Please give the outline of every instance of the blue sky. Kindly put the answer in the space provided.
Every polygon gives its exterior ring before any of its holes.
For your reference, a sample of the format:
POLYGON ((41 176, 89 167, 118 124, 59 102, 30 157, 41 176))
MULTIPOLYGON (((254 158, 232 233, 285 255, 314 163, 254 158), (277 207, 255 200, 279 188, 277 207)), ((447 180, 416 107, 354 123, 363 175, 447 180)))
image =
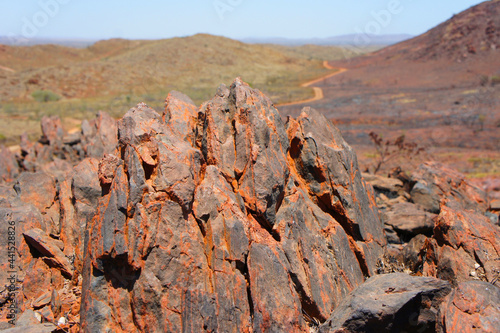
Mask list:
POLYGON ((388 34, 410 33, 414 35, 421 34, 455 14, 481 2, 461 0, 357 0, 352 2, 332 0, 311 0, 307 1, 291 0, 183 0, 48 0, 0 0, 0 36, 22 36, 28 38, 68 38, 105 39, 118 37, 133 39, 156 39, 190 35, 198 33, 207 33, 235 38, 255 37, 318 38, 361 32, 388 34))

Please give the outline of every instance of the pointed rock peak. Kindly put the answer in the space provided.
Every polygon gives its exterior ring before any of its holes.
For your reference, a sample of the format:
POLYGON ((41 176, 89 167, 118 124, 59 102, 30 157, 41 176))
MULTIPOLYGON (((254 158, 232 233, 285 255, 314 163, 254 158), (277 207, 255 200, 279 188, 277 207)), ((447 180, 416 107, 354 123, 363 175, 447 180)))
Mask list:
POLYGON ((242 77, 236 77, 231 86, 231 89, 235 89, 233 87, 243 86, 248 87, 250 88, 249 84, 245 82, 240 78, 242 77))
POLYGON ((141 102, 137 104, 135 108, 138 110, 143 111, 141 110, 148 109, 149 107, 146 103, 142 102, 141 102))
POLYGON ((174 90, 169 93, 165 101, 165 107, 167 110, 168 106, 172 103, 181 102, 191 105, 196 106, 196 105, 192 100, 191 98, 184 94, 180 92, 174 90))
POLYGON ((125 144, 137 145, 144 141, 148 141, 150 137, 165 132, 165 124, 161 115, 159 114, 153 109, 149 107, 144 103, 140 103, 135 107, 130 109, 118 123, 118 134, 119 140, 122 145, 125 144))
POLYGON ((41 120, 41 125, 42 135, 41 142, 47 144, 53 144, 57 142, 62 140, 64 133, 62 126, 61 119, 57 116, 44 116, 41 120))
POLYGON ((316 118, 318 117, 326 120, 327 119, 323 114, 319 112, 315 109, 310 107, 304 107, 301 111, 301 113, 297 119, 298 120, 302 119, 303 118, 316 118))
POLYGON ((161 121, 161 116, 153 109, 149 107, 146 103, 142 102, 140 103, 128 110, 124 117, 131 116, 140 117, 144 119, 150 118, 155 119, 159 121, 161 121))
POLYGON ((216 96, 224 98, 226 98, 228 97, 230 92, 226 85, 225 84, 221 84, 217 89, 216 92, 216 96))
POLYGON ((188 96, 176 91, 170 92, 165 101, 165 109, 163 115, 163 120, 167 125, 176 135, 178 137, 188 141, 194 145, 195 137, 195 132, 198 108, 195 104, 188 96))
POLYGON ((99 180, 102 186, 109 185, 111 184, 113 180, 118 166, 124 164, 119 158, 114 155, 110 154, 106 154, 100 161, 98 167, 98 174, 99 180))

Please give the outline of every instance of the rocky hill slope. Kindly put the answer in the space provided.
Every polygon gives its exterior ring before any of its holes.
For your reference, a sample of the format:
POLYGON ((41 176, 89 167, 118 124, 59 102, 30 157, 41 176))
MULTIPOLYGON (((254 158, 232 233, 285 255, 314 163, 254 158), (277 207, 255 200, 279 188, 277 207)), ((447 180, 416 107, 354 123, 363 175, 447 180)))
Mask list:
POLYGON ((493 53, 500 48, 500 1, 495 0, 491 1, 486 1, 481 4, 455 15, 450 19, 425 33, 412 39, 387 48, 378 54, 387 58, 392 58, 398 56, 404 59, 419 60, 428 60, 445 58, 457 61, 479 61, 479 59, 493 53))
POLYGON ((83 122, 81 133, 65 134, 57 117, 42 120, 43 137, 35 144, 23 138, 21 155, 15 157, 6 149, 0 149, 0 209, 3 250, 15 243, 16 251, 1 251, 0 281, 10 281, 11 288, 4 289, 0 300, 1 328, 37 332, 186 332, 309 332, 408 331, 437 332, 471 331, 475 326, 494 333, 500 317, 500 289, 496 286, 499 270, 500 228, 485 215, 489 205, 482 192, 435 163, 426 165, 400 194, 437 217, 424 241, 413 240, 396 254, 388 242, 375 200, 373 188, 362 178, 354 151, 347 145, 337 128, 315 109, 304 108, 299 116, 284 122, 270 99, 237 78, 230 87, 220 86, 215 96, 198 109, 187 96, 173 91, 167 98, 163 115, 141 103, 117 121, 100 112, 94 120, 83 122), (398 255, 403 269, 391 263, 398 255), (478 275, 466 274, 469 269, 485 272, 478 275), (7 322, 16 316, 16 329, 7 322))
MULTIPOLYGON (((349 143, 355 146, 358 151, 372 145, 369 133, 374 132, 383 136, 385 140, 394 140, 404 134, 406 140, 427 148, 434 157, 442 156, 441 160, 445 162, 461 159, 455 166, 473 177, 479 174, 487 174, 498 179, 500 175, 495 165, 500 165, 500 135, 498 130, 500 122, 500 0, 483 2, 458 14, 422 35, 373 53, 350 59, 330 62, 330 66, 346 68, 344 72, 316 84, 324 92, 324 99, 309 105, 335 121, 349 143), (480 171, 466 160, 478 153, 479 158, 487 156, 494 164, 480 171)), ((297 116, 305 105, 284 106, 280 111, 286 115, 297 116)), ((367 164, 361 155, 360 162, 367 164)))

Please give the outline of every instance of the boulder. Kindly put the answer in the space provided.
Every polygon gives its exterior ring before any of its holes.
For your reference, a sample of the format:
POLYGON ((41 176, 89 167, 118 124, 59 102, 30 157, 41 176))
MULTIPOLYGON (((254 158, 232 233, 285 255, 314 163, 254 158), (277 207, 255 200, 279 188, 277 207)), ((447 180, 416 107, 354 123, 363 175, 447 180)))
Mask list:
MULTIPOLYGON (((498 259, 500 255, 500 228, 492 224, 490 220, 485 216, 474 211, 464 210, 462 206, 454 202, 447 202, 447 205, 442 205, 442 211, 437 220, 434 232, 434 236, 441 249, 448 248, 453 249, 455 253, 460 253, 459 257, 463 258, 467 256, 478 264, 484 269, 486 281, 493 281, 497 276, 500 271, 500 262, 498 259)), ((468 277, 463 274, 453 274, 447 278, 458 282, 477 277, 469 272, 468 277)), ((457 257, 456 262, 458 266, 468 261, 466 259, 461 260, 457 257)), ((469 267, 471 272, 474 267, 469 267)))
POLYGON ((386 226, 390 226, 402 239, 408 240, 419 234, 424 234, 430 236, 432 235, 434 227, 434 219, 438 216, 436 215, 425 211, 417 205, 408 202, 395 204, 387 211, 382 214, 382 219, 386 226))
POLYGON ((452 289, 448 282, 433 278, 412 276, 402 273, 394 273, 375 276, 369 279, 363 284, 354 289, 348 297, 343 300, 326 322, 319 327, 319 332, 435 332, 436 314, 440 304, 452 289))
POLYGON ((453 332, 462 332, 466 333, 471 332, 498 332, 500 327, 500 288, 486 282, 478 281, 469 281, 459 283, 457 287, 447 296, 439 308, 439 312, 436 331, 440 333, 453 332))
POLYGON ((488 201, 486 193, 477 187, 474 186, 466 180, 465 176, 436 162, 428 162, 423 164, 412 174, 412 178, 415 183, 410 193, 413 202, 422 206, 428 211, 432 213, 439 214, 441 201, 446 198, 455 200, 466 209, 472 209, 482 213, 486 212, 488 208, 488 201))
POLYGON ((399 196, 405 195, 405 185, 403 181, 397 178, 391 178, 385 177, 378 175, 366 173, 362 173, 364 180, 371 185, 377 193, 382 193, 391 198, 395 198, 399 196))
POLYGON ((404 259, 407 264, 426 276, 432 276, 447 280, 455 285, 461 282, 472 280, 481 280, 493 282, 497 277, 500 270, 500 263, 498 259, 500 252, 500 228, 492 224, 490 219, 474 210, 466 210, 458 203, 454 201, 445 201, 441 208, 441 212, 436 220, 433 237, 429 238, 422 236, 413 239, 406 247, 404 251, 404 259))
POLYGON ((52 268, 52 266, 60 270, 65 275, 68 277, 71 277, 73 272, 71 265, 58 245, 55 240, 46 235, 41 229, 34 228, 24 232, 23 234, 28 243, 44 257, 46 257, 47 262, 52 268))
POLYGON ((422 272, 423 265, 425 261, 427 252, 426 253, 426 249, 430 246, 428 242, 432 242, 431 238, 428 237, 422 234, 420 234, 412 238, 405 246, 402 251, 402 260, 405 266, 409 268, 413 272, 422 272))
POLYGON ((3 146, 0 146, 0 182, 10 182, 14 180, 19 174, 19 166, 15 156, 9 149, 3 146))

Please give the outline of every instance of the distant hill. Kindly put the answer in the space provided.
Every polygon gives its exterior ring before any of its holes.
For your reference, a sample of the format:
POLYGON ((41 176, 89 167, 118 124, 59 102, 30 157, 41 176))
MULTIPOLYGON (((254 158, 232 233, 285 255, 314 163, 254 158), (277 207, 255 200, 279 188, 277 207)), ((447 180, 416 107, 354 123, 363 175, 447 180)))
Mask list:
MULTIPOLYGON (((346 72, 317 83, 324 93, 324 99, 310 104, 317 110, 335 119, 350 144, 371 145, 370 130, 378 133, 386 139, 393 139, 403 134, 406 139, 428 147, 449 147, 460 149, 485 149, 499 152, 500 146, 500 0, 483 2, 456 15, 422 35, 363 56, 329 62, 333 66, 346 68, 346 72)), ((293 105, 280 108, 285 115, 298 115, 304 105, 293 105)))
POLYGON ((28 46, 50 44, 59 45, 71 47, 82 48, 89 46, 98 41, 94 39, 71 39, 49 38, 34 38, 30 39, 22 38, 13 38, 4 36, 0 36, 0 44, 14 46, 28 46))
MULTIPOLYGON (((387 34, 383 35, 365 34, 348 34, 323 38, 298 38, 294 39, 277 37, 263 38, 257 38, 253 37, 237 39, 242 42, 252 44, 271 44, 289 46, 313 45, 332 46, 344 46, 348 45, 365 46, 385 46, 395 44, 415 36, 406 34, 387 34)), ((0 36, 0 44, 12 46, 27 46, 51 44, 79 48, 85 48, 99 41, 98 40, 88 39, 71 39, 49 38, 35 38, 31 39, 15 38, 0 36)))
POLYGON ((388 34, 384 35, 362 34, 349 34, 347 35, 334 36, 326 38, 295 39, 281 38, 246 38, 240 39, 242 42, 256 44, 273 44, 289 46, 295 46, 311 44, 316 45, 359 46, 357 47, 378 46, 385 46, 395 44, 413 37, 413 35, 405 34, 388 34))
POLYGON ((319 75, 327 71, 316 53, 329 54, 329 60, 345 58, 354 54, 342 52, 339 48, 317 47, 309 50, 288 48, 286 50, 266 45, 252 45, 222 37, 201 34, 190 37, 155 40, 132 40, 116 39, 101 41, 84 48, 74 48, 58 45, 12 46, 0 45, 0 82, 2 89, 0 101, 30 100, 33 92, 40 90, 48 90, 66 99, 129 95, 136 96, 147 94, 163 96, 173 89, 184 91, 197 101, 210 97, 215 87, 222 83, 228 84, 238 76, 265 91, 278 101, 292 98, 293 89, 298 90, 301 82, 319 75))
POLYGON ((423 34, 414 38, 392 46, 380 51, 375 57, 382 56, 387 59, 392 58, 404 59, 420 61, 446 59, 450 59, 456 61, 463 61, 470 59, 477 62, 479 58, 494 54, 498 54, 500 47, 500 0, 493 0, 484 2, 460 13, 434 28, 423 34))
POLYGON ((271 97, 276 104, 314 97, 314 90, 310 87, 303 88, 300 84, 333 72, 324 66, 323 61, 341 59, 358 54, 336 46, 313 46, 288 47, 276 45, 252 45, 222 37, 200 34, 195 36, 158 40, 136 40, 114 39, 97 42, 82 49, 53 44, 45 45, 19 46, 0 45, 0 138, 16 136, 24 131, 34 133, 38 127, 37 121, 42 115, 57 114, 66 119, 91 118, 99 109, 118 116, 139 102, 145 102, 159 111, 163 108, 163 100, 171 90, 182 91, 198 103, 211 98, 221 83, 230 84, 238 76, 271 97))

